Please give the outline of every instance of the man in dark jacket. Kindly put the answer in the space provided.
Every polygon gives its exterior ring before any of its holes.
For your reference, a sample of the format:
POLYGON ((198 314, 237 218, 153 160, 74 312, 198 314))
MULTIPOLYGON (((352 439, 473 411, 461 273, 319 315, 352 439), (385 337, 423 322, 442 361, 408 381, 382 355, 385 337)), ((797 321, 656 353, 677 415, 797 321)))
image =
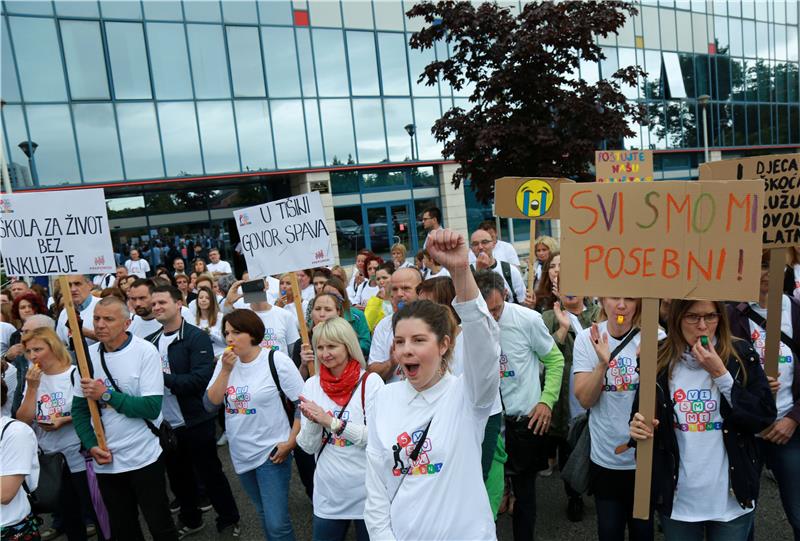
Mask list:
POLYGON ((238 537, 239 513, 228 482, 217 455, 215 435, 215 414, 207 412, 201 401, 213 371, 213 348, 209 336, 198 328, 186 323, 181 315, 182 295, 174 286, 159 286, 154 289, 152 294, 153 312, 163 328, 146 338, 158 349, 162 362, 165 390, 163 409, 164 418, 173 426, 178 443, 177 450, 167 455, 167 471, 171 486, 180 504, 180 518, 182 525, 178 532, 182 538, 198 531, 204 526, 198 499, 197 483, 194 476, 197 472, 217 513, 217 530, 238 537))

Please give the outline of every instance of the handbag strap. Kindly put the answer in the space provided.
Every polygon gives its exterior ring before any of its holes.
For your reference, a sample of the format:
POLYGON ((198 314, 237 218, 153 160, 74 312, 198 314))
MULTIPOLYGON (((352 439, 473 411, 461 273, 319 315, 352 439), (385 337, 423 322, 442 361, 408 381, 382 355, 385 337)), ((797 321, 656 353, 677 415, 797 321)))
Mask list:
POLYGON ((610 354, 609 361, 613 360, 630 342, 635 336, 639 334, 640 330, 639 328, 633 328, 628 334, 614 349, 610 354))
MULTIPOLYGON (((424 429, 413 450, 409 455, 410 464, 413 464, 418 458, 427 436, 430 427, 432 423, 433 417, 430 418, 424 429)), ((400 489, 411 468, 409 466, 402 476, 394 493, 390 499, 390 506, 400 489)))
MULTIPOLYGON (((107 365, 105 359, 105 349, 103 344, 101 343, 99 347, 99 351, 102 369, 107 375, 112 386, 117 393, 122 393, 107 365)), ((160 440, 160 432, 153 422, 147 419, 142 418, 150 431, 160 440)))
MULTIPOLYGON (((759 314, 749 305, 743 303, 738 306, 738 309, 742 312, 754 323, 766 331, 766 327, 767 323, 764 317, 759 314), (745 308, 742 308, 742 304, 744 304, 745 308)), ((782 342, 794 352, 800 351, 800 344, 781 330, 780 334, 782 342)))
POLYGON ((268 357, 268 362, 271 375, 278 391, 281 402, 281 406, 287 414, 287 421, 289 423, 291 431, 292 423, 288 418, 289 412, 286 408, 286 406, 288 399, 281 386, 278 372, 274 360, 275 349, 270 349, 268 357))
MULTIPOLYGON (((359 386, 360 385, 362 389, 362 409, 363 407, 363 402, 364 392, 363 390, 366 378, 369 373, 365 371, 352 391, 344 407, 339 412, 336 417, 337 419, 341 419, 342 416, 359 386)), ((326 449, 328 444, 334 433, 326 431, 323 427, 323 434, 327 434, 320 450, 317 456, 317 462, 319 458, 324 450, 326 449)))

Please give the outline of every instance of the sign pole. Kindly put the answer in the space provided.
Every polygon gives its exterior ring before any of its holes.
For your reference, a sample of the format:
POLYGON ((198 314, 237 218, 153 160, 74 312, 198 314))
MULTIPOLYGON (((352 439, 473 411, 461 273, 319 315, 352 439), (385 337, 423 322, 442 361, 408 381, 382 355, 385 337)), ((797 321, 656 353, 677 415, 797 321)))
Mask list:
MULTIPOLYGON (((659 300, 654 298, 643 298, 642 303, 640 355, 639 366, 639 413, 643 415, 648 426, 652 429, 652 421, 655 414, 657 365, 659 300)), ((636 460, 637 464, 635 479, 633 517, 647 521, 650 515, 650 501, 652 466, 653 438, 637 442, 636 460)))
MULTIPOLYGON (((82 330, 79 324, 75 308, 70 294, 68 276, 60 276, 59 280, 64 308, 67 312, 68 320, 68 325, 71 332, 79 370, 81 378, 91 378, 85 350, 83 346, 83 339, 82 330)), ((87 398, 87 401, 91 416, 93 428, 100 448, 107 452, 107 446, 103 427, 97 402, 87 398)))
POLYGON ((775 248, 770 251, 770 258, 767 309, 766 337, 764 361, 764 367, 766 375, 778 378, 778 364, 782 307, 783 285, 786 256, 786 248, 775 248))
POLYGON ((534 293, 535 267, 537 259, 535 253, 536 226, 537 220, 530 220, 530 250, 529 259, 528 282, 528 294, 531 295, 534 293))
MULTIPOLYGON (((293 295, 294 303, 297 314, 300 330, 302 342, 303 346, 310 346, 310 343, 308 331, 305 315, 302 308, 302 298, 297 277, 295 272, 290 272, 290 278, 293 295)), ((313 376, 315 371, 313 363, 308 366, 309 376, 313 376)))

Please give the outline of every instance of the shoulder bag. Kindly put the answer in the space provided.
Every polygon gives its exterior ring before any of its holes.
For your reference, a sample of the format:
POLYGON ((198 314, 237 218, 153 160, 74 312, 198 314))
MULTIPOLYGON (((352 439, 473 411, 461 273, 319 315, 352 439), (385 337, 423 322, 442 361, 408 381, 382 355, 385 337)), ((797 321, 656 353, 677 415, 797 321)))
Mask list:
MULTIPOLYGON (((366 424, 366 416, 364 403, 365 389, 364 391, 367 375, 368 377, 369 372, 365 372, 361 377, 358 383, 354 388, 345 406, 341 409, 336 417, 337 419, 341 420, 343 414, 350 402, 357 389, 361 386, 362 409, 364 420, 364 424, 366 424)), ((324 441, 316 459, 318 461, 333 436, 333 433, 328 431, 323 428, 324 441)))

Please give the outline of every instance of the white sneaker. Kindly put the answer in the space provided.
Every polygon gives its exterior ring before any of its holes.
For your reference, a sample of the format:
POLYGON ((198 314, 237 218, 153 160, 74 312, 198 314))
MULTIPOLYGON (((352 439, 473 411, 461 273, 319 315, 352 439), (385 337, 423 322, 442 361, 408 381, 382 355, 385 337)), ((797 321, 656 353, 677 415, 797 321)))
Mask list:
POLYGON ((223 433, 218 440, 217 439, 216 445, 220 447, 225 446, 228 442, 228 440, 226 432, 223 432, 223 433))

